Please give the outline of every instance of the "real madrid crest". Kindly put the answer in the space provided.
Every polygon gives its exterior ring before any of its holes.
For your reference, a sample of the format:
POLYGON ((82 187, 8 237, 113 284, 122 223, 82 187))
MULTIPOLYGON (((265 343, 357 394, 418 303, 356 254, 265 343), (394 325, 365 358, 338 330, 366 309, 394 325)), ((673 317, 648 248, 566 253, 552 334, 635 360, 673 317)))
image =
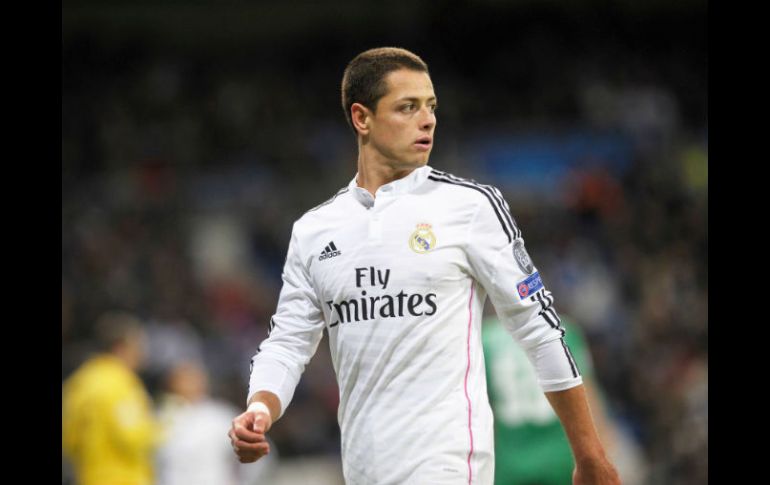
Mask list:
POLYGON ((409 239, 409 245, 412 250, 419 254, 426 253, 435 248, 436 244, 436 238, 431 229, 431 224, 422 223, 417 225, 416 230, 411 235, 409 239))

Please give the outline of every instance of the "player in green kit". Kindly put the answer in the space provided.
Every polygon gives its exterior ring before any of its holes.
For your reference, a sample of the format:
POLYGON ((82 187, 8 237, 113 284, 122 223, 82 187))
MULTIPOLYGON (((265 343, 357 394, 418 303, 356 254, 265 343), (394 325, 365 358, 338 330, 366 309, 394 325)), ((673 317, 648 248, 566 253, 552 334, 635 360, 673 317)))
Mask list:
MULTIPOLYGON (((494 415, 495 471, 495 485, 560 485, 571 484, 574 462, 568 441, 561 425, 543 393, 525 353, 513 340, 496 317, 485 319, 482 329, 489 399, 494 415)), ((592 381, 592 365, 588 349, 579 329, 561 315, 561 326, 567 331, 564 338, 586 383, 592 381)), ((591 402, 591 408, 597 415, 599 410, 591 402)))

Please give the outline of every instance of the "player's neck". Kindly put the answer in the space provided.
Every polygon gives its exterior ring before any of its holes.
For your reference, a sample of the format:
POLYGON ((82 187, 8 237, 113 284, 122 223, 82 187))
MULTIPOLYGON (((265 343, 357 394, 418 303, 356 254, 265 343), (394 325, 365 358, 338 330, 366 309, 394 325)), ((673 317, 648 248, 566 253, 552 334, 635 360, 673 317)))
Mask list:
POLYGON ((367 190, 374 197, 378 189, 384 185, 407 176, 420 166, 408 164, 395 160, 390 160, 377 153, 372 153, 365 150, 359 150, 359 154, 357 166, 358 172, 356 181, 358 186, 367 190))

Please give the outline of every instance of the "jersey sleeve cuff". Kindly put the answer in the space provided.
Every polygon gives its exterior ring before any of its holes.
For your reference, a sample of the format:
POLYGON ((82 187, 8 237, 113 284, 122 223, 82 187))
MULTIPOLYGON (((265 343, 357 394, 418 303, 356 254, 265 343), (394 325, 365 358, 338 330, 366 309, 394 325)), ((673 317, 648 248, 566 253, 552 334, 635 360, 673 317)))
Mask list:
POLYGON ((247 399, 247 406, 250 398, 253 394, 259 391, 267 391, 276 395, 280 401, 280 413, 278 419, 282 416, 292 399, 299 380, 299 376, 294 376, 286 367, 279 363, 268 359, 260 359, 256 358, 250 377, 247 399))
POLYGON ((563 379, 559 380, 539 381, 540 386, 544 392, 550 392, 561 391, 569 389, 575 387, 583 383, 582 376, 579 376, 575 378, 563 379))
POLYGON ((568 348, 562 338, 556 338, 527 349, 528 357, 533 364, 537 375, 539 384, 544 392, 548 392, 564 390, 582 384, 582 376, 568 348))

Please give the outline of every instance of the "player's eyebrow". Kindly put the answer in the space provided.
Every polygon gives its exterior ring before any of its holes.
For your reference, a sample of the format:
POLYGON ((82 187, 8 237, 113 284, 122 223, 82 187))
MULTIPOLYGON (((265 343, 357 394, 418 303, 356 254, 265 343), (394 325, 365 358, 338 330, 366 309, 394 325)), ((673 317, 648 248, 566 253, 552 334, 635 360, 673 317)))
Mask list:
MULTIPOLYGON (((409 96, 405 97, 399 98, 395 101, 397 102, 404 101, 419 101, 425 98, 421 98, 412 96, 409 96)), ((432 96, 428 98, 427 97, 426 101, 436 101, 436 97, 432 96)))

